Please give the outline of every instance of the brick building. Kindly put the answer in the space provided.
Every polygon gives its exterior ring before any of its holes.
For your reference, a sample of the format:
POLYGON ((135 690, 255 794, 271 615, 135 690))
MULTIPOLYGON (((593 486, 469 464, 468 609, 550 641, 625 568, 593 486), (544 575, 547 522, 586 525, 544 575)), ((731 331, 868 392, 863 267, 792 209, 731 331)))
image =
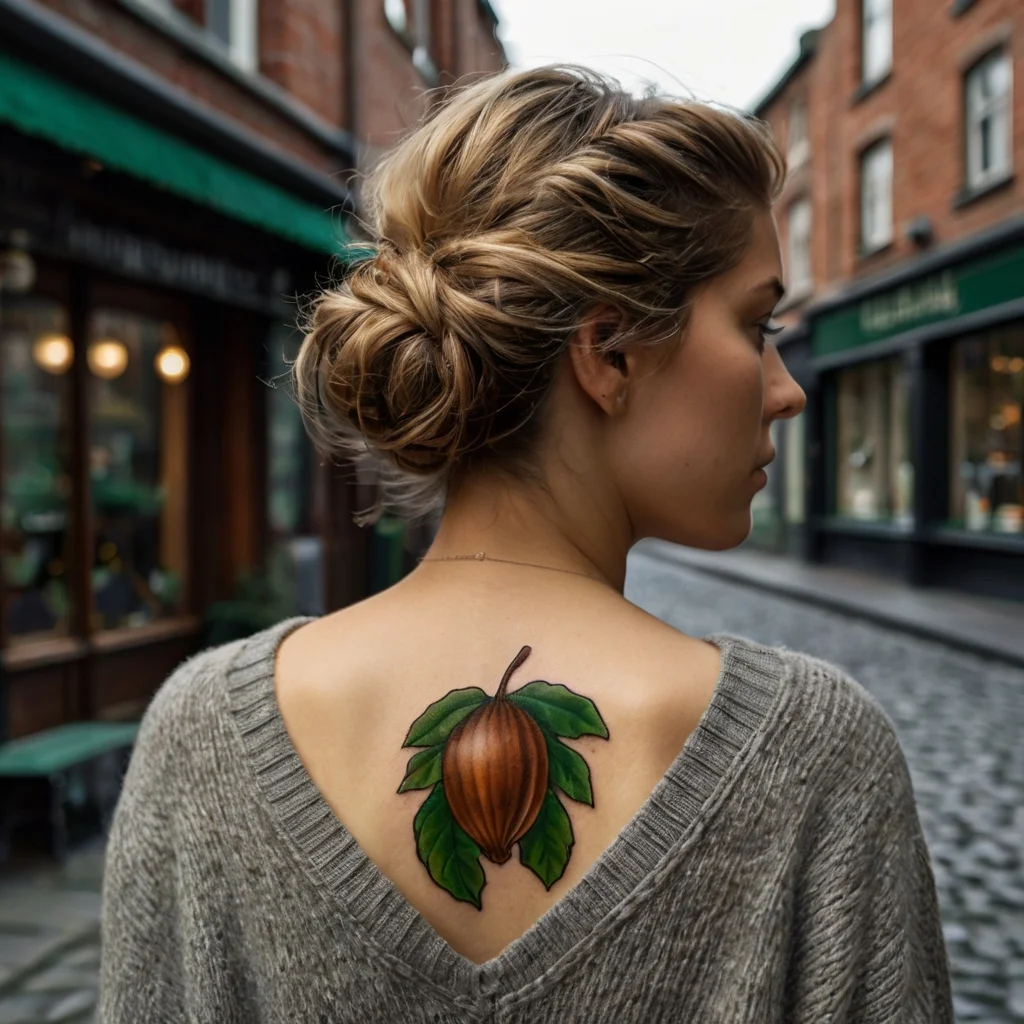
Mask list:
POLYGON ((784 356, 809 395, 808 415, 778 428, 779 459, 757 515, 754 542, 818 561, 871 568, 918 584, 950 586, 982 594, 1024 599, 1024 250, 1024 4, 1017 0, 839 0, 831 23, 802 37, 798 58, 754 110, 771 124, 792 166, 777 212, 790 293, 779 308, 784 356))
POLYGON ((352 526, 350 512, 365 496, 346 474, 314 460, 289 395, 271 386, 297 345, 294 296, 307 294, 330 272, 359 204, 352 180, 419 115, 426 90, 505 65, 493 10, 486 0, 0 0, 0 539, 2 567, 0 730, 14 737, 78 718, 113 717, 149 695, 171 667, 209 638, 210 608, 219 607, 224 630, 232 613, 275 616, 333 608, 363 596, 374 574, 372 537, 352 526), (247 610, 227 607, 242 574, 272 564, 274 587, 251 584, 247 610))

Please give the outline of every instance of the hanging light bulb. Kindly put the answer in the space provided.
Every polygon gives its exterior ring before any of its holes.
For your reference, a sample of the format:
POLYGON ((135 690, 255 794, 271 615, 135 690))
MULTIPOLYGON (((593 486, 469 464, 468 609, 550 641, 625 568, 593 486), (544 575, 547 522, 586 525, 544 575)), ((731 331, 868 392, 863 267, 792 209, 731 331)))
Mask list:
POLYGON ((177 384, 183 382, 188 376, 190 369, 190 362, 188 354, 178 345, 169 345, 160 350, 155 360, 155 367, 160 377, 169 384, 177 384))
POLYGON ((43 334, 34 342, 32 350, 32 357, 37 366, 49 373, 56 375, 60 375, 66 372, 73 364, 74 356, 74 349, 72 343, 68 337, 63 334, 43 334))
POLYGON ((88 347, 87 354, 87 362, 92 373, 98 377, 109 380, 115 379, 125 372, 128 361, 128 351, 126 346, 120 341, 108 339, 95 342, 88 347))

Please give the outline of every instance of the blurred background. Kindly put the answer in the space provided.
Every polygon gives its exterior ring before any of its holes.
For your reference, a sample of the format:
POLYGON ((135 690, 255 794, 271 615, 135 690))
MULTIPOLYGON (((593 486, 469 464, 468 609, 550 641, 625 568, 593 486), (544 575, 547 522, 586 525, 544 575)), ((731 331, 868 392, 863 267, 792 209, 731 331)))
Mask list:
POLYGON ((626 596, 688 632, 732 631, 838 662, 872 690, 896 721, 911 767, 942 901, 959 1020, 1024 1022, 1024 183, 1024 0, 720 0, 716 3, 576 0, 0 0, 0 1023, 93 1019, 104 839, 139 719, 154 691, 183 657, 297 614, 318 615, 384 588, 410 570, 436 525, 389 518, 360 529, 350 517, 373 503, 374 478, 315 457, 285 380, 298 346, 297 302, 359 251, 360 176, 449 85, 505 68, 574 60, 614 74, 628 87, 726 103, 767 120, 789 160, 789 177, 776 211, 788 283, 776 343, 809 398, 805 415, 775 425, 778 457, 755 503, 752 537, 738 550, 713 554, 644 541, 631 554, 626 596))

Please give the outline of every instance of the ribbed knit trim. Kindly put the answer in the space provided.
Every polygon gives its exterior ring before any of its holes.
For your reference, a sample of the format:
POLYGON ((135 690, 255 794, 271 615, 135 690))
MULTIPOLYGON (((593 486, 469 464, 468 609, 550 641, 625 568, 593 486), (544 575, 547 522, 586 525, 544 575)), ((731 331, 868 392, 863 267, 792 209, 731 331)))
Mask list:
POLYGON ((658 881, 656 869, 686 834, 700 825, 700 811, 733 768, 741 768, 741 753, 775 704, 783 674, 783 663, 776 651, 724 633, 705 637, 721 649, 721 670, 710 702, 692 735, 637 813, 579 881, 524 934, 493 959, 479 966, 455 951, 372 862, 342 824, 308 774, 290 739, 277 704, 274 682, 276 652, 284 638, 311 618, 290 618, 242 642, 227 672, 227 699, 256 778, 285 834, 305 857, 312 877, 362 926, 369 941, 440 985, 463 1006, 473 1005, 481 994, 501 988, 511 993, 530 982, 539 983, 542 974, 617 922, 658 881))

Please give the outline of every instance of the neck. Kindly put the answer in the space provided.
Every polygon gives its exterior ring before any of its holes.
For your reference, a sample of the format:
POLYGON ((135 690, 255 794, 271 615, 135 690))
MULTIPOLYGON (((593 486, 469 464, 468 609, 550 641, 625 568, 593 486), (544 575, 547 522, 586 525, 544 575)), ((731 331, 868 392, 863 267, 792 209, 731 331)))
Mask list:
MULTIPOLYGON (((561 487, 549 485, 543 490, 496 477, 479 475, 461 482, 449 497, 438 531, 426 557, 433 559, 484 552, 491 557, 572 570, 604 581, 621 593, 625 585, 626 556, 631 543, 627 517, 610 515, 598 495, 575 493, 571 483, 563 482, 561 487)), ((489 571, 500 568, 512 572, 542 572, 538 570, 496 564, 489 571)), ((563 581, 574 578, 562 573, 563 581)))

